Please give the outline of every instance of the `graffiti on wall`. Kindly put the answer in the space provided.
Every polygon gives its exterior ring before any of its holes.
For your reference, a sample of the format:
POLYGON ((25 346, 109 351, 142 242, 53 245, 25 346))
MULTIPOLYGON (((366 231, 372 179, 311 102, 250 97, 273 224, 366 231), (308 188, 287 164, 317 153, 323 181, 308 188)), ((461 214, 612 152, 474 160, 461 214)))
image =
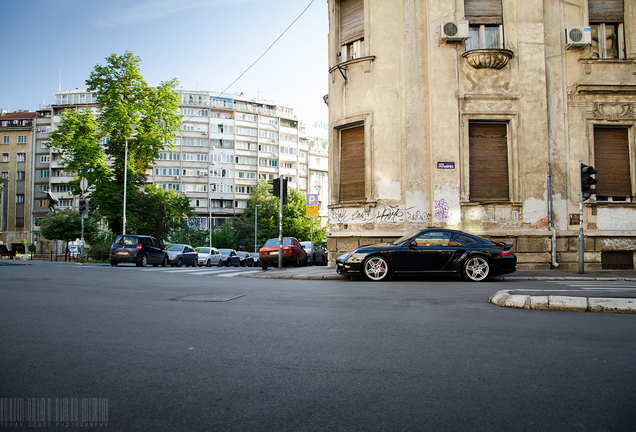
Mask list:
POLYGON ((355 224, 376 223, 381 223, 400 224, 406 222, 427 222, 430 218, 430 213, 424 211, 413 206, 408 208, 398 205, 386 206, 376 209, 371 208, 345 209, 335 209, 331 211, 330 223, 334 224, 347 223, 355 224))
POLYGON ((450 212, 450 207, 444 198, 435 201, 435 206, 434 221, 441 223, 448 224, 450 220, 453 213, 450 212))

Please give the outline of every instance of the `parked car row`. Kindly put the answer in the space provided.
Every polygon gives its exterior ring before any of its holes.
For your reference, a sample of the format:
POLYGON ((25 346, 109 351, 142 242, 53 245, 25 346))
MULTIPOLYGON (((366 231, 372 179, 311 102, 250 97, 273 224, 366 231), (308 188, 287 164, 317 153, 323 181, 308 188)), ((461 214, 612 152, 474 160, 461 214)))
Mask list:
MULTIPOLYGON (((139 235, 119 235, 111 247, 110 254, 110 264, 116 266, 120 263, 134 263, 138 266, 143 267, 150 265, 156 266, 160 265, 165 266, 169 265, 175 267, 189 266, 248 267, 260 266, 264 269, 278 265, 278 238, 268 240, 258 253, 253 253, 226 248, 202 247, 195 248, 186 244, 173 244, 164 250, 158 240, 151 236, 139 235)), ((284 264, 307 265, 312 255, 312 242, 300 242, 295 238, 287 237, 283 239, 282 253, 284 264)), ((313 242, 313 263, 325 265, 327 261, 327 251, 313 242)))

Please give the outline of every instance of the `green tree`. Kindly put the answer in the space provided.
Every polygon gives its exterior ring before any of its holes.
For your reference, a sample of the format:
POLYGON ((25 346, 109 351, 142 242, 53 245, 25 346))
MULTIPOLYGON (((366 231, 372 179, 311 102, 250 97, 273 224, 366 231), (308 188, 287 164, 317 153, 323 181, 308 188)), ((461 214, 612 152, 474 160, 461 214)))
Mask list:
POLYGON ((184 238, 177 236, 179 232, 186 231, 190 232, 187 221, 195 215, 187 197, 174 191, 167 191, 155 185, 147 184, 127 209, 127 232, 141 234, 149 233, 161 241, 168 241, 174 243, 180 242, 191 243, 192 238, 187 241, 175 240, 175 238, 184 238))
MULTIPOLYGON (((233 219, 232 224, 235 234, 236 247, 242 247, 248 249, 253 249, 255 225, 254 221, 256 204, 258 206, 258 230, 257 237, 259 245, 263 245, 266 240, 279 237, 279 199, 268 192, 269 185, 266 180, 261 180, 254 189, 247 202, 247 207, 243 215, 233 219)), ((295 237, 302 241, 310 240, 311 235, 311 220, 306 215, 306 197, 296 189, 288 189, 288 203, 283 206, 283 236, 288 237, 295 237)), ((325 239, 326 227, 322 228, 314 223, 314 241, 320 242, 325 239)))
POLYGON ((140 200, 144 193, 145 173, 162 149, 172 149, 172 141, 180 125, 181 116, 177 113, 179 101, 175 88, 179 82, 175 79, 161 83, 156 88, 148 86, 139 71, 140 58, 127 51, 121 56, 114 54, 108 57, 106 66, 97 65, 86 82, 88 90, 96 92, 99 108, 97 117, 87 110, 64 115, 60 127, 51 136, 52 146, 64 154, 64 160, 68 169, 87 179, 91 190, 91 203, 106 219, 113 233, 122 233, 122 227, 124 177, 127 177, 126 194, 127 207, 140 200), (123 174, 127 164, 127 175, 123 174))
MULTIPOLYGON (((61 240, 65 242, 66 246, 65 251, 68 247, 68 243, 81 238, 81 216, 78 211, 70 210, 65 210, 54 216, 43 219, 40 226, 41 235, 48 240, 61 240)), ((99 214, 84 220, 84 238, 86 243, 90 244, 98 240, 99 230, 98 224, 99 214)))

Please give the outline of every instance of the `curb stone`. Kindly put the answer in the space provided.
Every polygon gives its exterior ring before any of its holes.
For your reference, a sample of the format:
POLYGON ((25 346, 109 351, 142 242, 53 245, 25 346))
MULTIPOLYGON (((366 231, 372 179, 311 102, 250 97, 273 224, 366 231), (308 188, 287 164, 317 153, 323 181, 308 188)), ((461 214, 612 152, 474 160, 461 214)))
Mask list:
POLYGON ((610 298, 578 297, 556 296, 533 296, 522 294, 511 294, 509 289, 498 292, 489 299, 489 302, 499 306, 538 310, 572 311, 579 312, 598 312, 615 313, 636 314, 636 299, 624 298, 610 298))

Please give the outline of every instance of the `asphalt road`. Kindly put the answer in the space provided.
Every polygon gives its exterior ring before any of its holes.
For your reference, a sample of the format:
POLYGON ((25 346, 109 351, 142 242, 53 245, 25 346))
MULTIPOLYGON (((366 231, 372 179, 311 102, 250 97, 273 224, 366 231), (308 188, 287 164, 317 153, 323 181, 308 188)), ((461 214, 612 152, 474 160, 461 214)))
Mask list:
MULTIPOLYGON (((501 289, 563 289, 547 282, 516 282, 466 283, 454 278, 395 281, 391 282, 270 280, 235 277, 237 269, 213 269, 207 274, 195 269, 117 267, 36 262, 29 266, 0 266, 0 402, 9 398, 101 398, 108 401, 108 425, 77 428, 42 425, 47 430, 182 431, 632 431, 636 420, 636 315, 542 311, 502 308, 488 303, 488 298, 501 289)), ((1 424, 0 428, 29 429, 26 425, 1 424)))

